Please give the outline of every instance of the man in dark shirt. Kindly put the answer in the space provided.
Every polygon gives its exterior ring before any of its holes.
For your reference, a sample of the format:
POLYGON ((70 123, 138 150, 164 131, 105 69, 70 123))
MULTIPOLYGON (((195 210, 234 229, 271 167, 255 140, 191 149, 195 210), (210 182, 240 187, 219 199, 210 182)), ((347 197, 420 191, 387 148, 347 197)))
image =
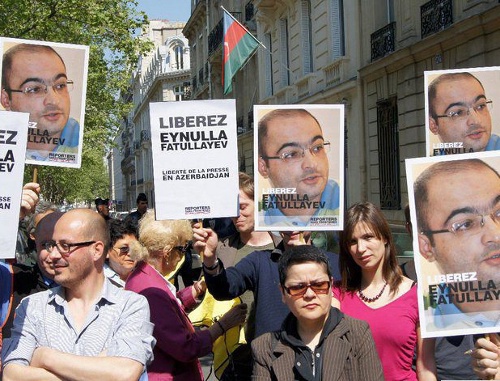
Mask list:
POLYGON ((131 220, 137 226, 138 222, 147 211, 148 207, 148 201, 147 197, 145 193, 139 193, 136 200, 137 206, 137 210, 129 214, 129 215, 125 218, 131 220))

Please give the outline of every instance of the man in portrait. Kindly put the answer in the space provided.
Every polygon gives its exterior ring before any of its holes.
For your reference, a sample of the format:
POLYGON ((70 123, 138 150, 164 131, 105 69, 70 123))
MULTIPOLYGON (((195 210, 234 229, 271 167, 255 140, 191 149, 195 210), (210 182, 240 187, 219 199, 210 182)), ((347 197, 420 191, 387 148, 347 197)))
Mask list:
POLYGON ((419 175, 414 183, 415 206, 417 221, 419 251, 425 260, 436 265, 439 274, 427 274, 425 281, 429 284, 429 318, 434 324, 431 329, 440 329, 484 328, 498 326, 500 317, 500 181, 499 172, 484 161, 477 158, 438 162, 429 166, 419 175))
POLYGON ((2 65, 2 77, 1 104, 6 110, 30 113, 30 123, 26 154, 27 159, 42 161, 48 160, 51 153, 72 154, 78 153, 80 126, 77 120, 70 117, 70 92, 74 85, 73 80, 67 76, 66 66, 61 56, 51 46, 22 43, 13 46, 4 53, 2 65))
MULTIPOLYGON (((444 149, 454 149, 453 153, 463 153, 496 150, 500 150, 500 137, 492 133, 492 120, 490 111, 493 101, 486 96, 484 87, 480 80, 469 72, 452 72, 443 74, 433 80, 428 87, 429 127, 431 133, 438 136, 443 145, 444 149)), ((440 150, 435 149, 433 154, 439 154, 440 150)))
POLYGON ((299 108, 286 108, 272 110, 262 117, 258 124, 258 172, 263 178, 268 180, 270 187, 269 191, 264 190, 261 206, 264 219, 266 225, 296 226, 307 226, 310 222, 312 217, 331 217, 338 216, 340 189, 336 181, 329 178, 330 165, 328 155, 331 143, 326 140, 319 122, 308 110, 299 108))

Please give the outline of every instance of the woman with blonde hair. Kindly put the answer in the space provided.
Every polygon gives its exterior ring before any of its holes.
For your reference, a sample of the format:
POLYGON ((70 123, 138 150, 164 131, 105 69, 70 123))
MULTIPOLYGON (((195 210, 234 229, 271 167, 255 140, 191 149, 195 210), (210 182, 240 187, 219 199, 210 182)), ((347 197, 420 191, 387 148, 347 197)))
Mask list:
POLYGON ((208 329, 196 331, 184 311, 195 306, 197 296, 205 290, 204 283, 197 283, 178 292, 165 276, 174 270, 187 249, 192 236, 191 224, 186 220, 170 220, 156 221, 152 209, 139 222, 139 240, 142 245, 134 245, 131 249, 131 257, 139 262, 127 280, 125 288, 145 296, 149 303, 151 314, 151 321, 154 325, 153 335, 157 341, 154 351, 154 360, 147 369, 149 380, 202 381, 203 375, 198 358, 211 352, 213 342, 227 330, 244 322, 246 314, 246 305, 242 304, 233 308, 208 329))
POLYGON ((334 284, 334 305, 347 315, 368 322, 372 332, 378 354, 381 360, 385 379, 389 381, 396 380, 436 380, 434 357, 434 340, 430 339, 422 340, 420 333, 416 286, 414 282, 403 276, 397 262, 396 251, 389 226, 380 209, 370 202, 353 204, 347 211, 344 221, 344 229, 340 235, 340 257, 339 262, 342 280, 334 284), (416 373, 412 368, 412 362, 415 349, 417 350, 416 373))

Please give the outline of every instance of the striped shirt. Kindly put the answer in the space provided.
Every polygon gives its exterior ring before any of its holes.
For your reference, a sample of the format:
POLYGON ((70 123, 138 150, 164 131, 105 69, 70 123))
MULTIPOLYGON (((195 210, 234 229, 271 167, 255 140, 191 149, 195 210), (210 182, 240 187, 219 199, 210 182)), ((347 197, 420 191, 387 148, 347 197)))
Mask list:
POLYGON ((64 297, 64 290, 61 286, 42 292, 31 295, 23 299, 17 309, 11 338, 5 341, 2 352, 3 366, 11 362, 26 365, 30 363, 34 350, 39 346, 49 347, 67 353, 84 356, 97 356, 105 350, 107 356, 113 356, 130 358, 146 365, 152 360, 152 349, 156 340, 152 337, 153 326, 150 322, 149 307, 147 301, 143 296, 118 288, 106 279, 101 296, 89 313, 80 331, 74 327, 73 320, 69 312, 68 304, 64 297))

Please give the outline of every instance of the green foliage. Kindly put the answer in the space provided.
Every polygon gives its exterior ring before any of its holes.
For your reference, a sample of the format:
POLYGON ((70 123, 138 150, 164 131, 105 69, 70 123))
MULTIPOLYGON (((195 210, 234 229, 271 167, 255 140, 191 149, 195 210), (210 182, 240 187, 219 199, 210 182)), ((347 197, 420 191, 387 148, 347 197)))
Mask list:
MULTIPOLYGON (((6 37, 89 45, 90 50, 82 166, 81 170, 52 167, 38 167, 39 180, 44 197, 53 202, 81 200, 92 200, 96 195, 108 197, 107 177, 103 163, 106 149, 130 107, 118 94, 130 85, 131 73, 139 56, 152 49, 152 44, 138 39, 133 33, 148 21, 145 14, 136 10, 137 4, 135 0, 1 0, 0 5, 0 36, 6 37)), ((26 178, 31 179, 32 168, 26 168, 26 178)))

